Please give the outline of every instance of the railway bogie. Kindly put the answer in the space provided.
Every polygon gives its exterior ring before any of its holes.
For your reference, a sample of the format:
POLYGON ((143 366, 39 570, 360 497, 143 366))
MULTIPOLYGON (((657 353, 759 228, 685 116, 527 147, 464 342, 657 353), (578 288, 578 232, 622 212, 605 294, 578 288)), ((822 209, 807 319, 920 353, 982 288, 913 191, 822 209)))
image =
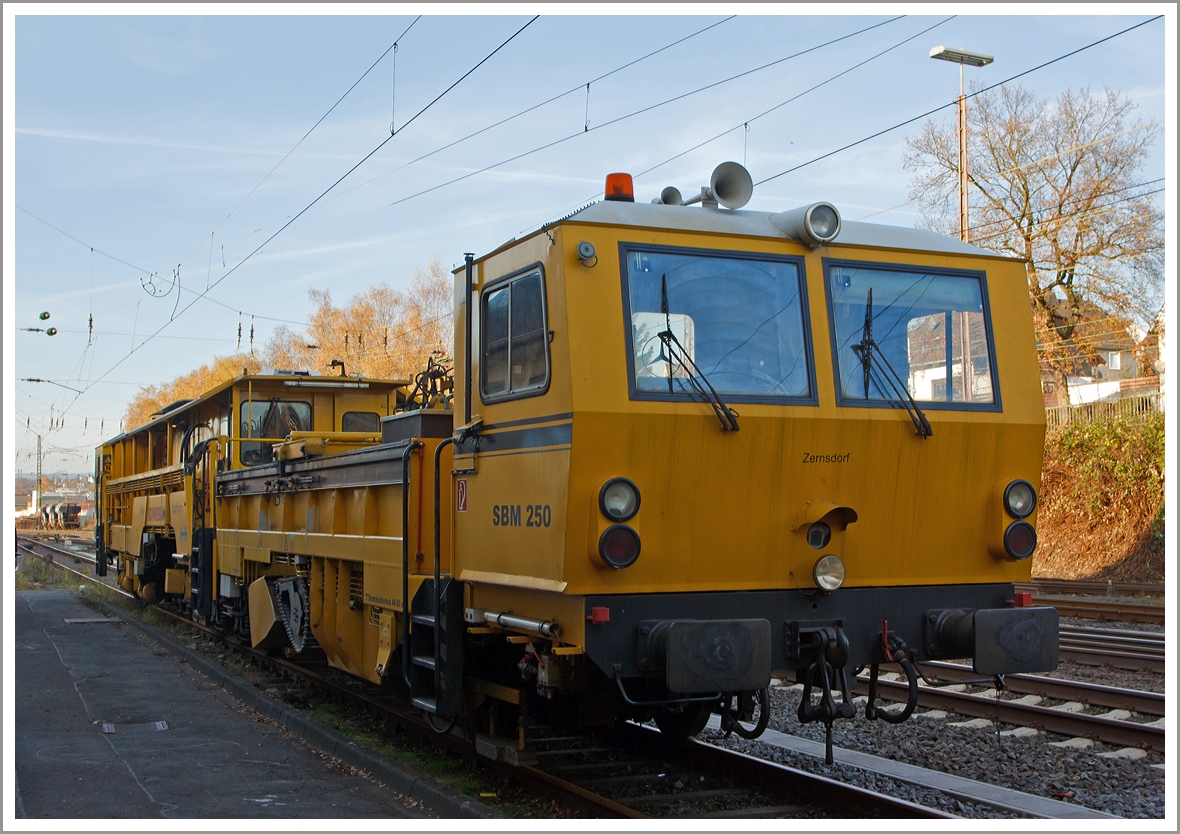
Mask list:
POLYGON ((314 641, 333 665, 365 680, 399 686, 424 710, 475 736, 492 756, 517 747, 529 714, 584 727, 652 717, 666 733, 692 736, 715 711, 725 727, 754 736, 764 727, 770 674, 793 674, 809 688, 799 717, 829 725, 856 710, 833 699, 856 667, 898 660, 912 677, 920 659, 971 657, 980 676, 1053 669, 1058 655, 1053 609, 1024 606, 1012 583, 1029 581, 1044 428, 1029 300, 1021 264, 929 232, 842 222, 828 203, 777 214, 737 210, 749 176, 729 163, 719 169, 700 209, 608 198, 457 269, 453 386, 434 363, 421 378, 442 387, 418 398, 398 382, 245 376, 102 447, 103 552, 116 554, 125 588, 174 600, 262 645, 298 652, 314 641), (344 414, 368 409, 378 421, 343 423, 344 414), (311 385, 315 402, 290 392, 311 385))

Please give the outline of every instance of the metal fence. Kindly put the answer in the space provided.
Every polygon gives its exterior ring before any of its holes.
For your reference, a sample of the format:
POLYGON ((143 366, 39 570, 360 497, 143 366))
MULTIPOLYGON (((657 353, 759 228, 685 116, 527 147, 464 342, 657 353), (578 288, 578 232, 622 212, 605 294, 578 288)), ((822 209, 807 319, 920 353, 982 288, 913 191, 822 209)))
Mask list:
POLYGON ((1051 430, 1073 423, 1091 423, 1119 419, 1133 419, 1142 418, 1164 410, 1162 394, 1158 391, 1150 393, 1108 401, 1102 401, 1077 405, 1046 408, 1047 428, 1051 430))

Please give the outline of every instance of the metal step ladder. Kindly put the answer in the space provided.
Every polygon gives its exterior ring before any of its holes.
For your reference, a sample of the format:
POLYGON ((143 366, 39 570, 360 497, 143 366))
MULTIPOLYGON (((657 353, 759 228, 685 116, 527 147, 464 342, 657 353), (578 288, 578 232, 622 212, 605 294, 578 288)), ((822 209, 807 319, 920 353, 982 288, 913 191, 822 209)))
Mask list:
POLYGON ((435 579, 426 579, 415 594, 410 607, 409 680, 412 703, 423 711, 448 719, 458 716, 462 708, 463 643, 466 626, 463 617, 463 591, 461 583, 454 582, 449 575, 442 575, 439 580, 440 591, 436 592, 435 579))

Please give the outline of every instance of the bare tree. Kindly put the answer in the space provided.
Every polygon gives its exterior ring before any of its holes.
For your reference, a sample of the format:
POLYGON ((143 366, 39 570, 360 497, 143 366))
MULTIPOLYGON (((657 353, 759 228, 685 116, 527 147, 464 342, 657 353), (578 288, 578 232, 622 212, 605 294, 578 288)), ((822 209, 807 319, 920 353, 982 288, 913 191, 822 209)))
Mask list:
MULTIPOLYGON (((1060 403, 1068 403, 1068 377, 1095 357, 1096 337, 1131 322, 1150 323, 1159 307, 1163 272, 1163 219, 1150 193, 1159 188, 1143 179, 1143 167, 1160 127, 1135 116, 1136 104, 1110 89, 1098 96, 1087 90, 1067 90, 1054 101, 1042 100, 1017 85, 1005 85, 968 99, 969 180, 972 187, 971 243, 1025 260, 1042 363, 1052 369, 1060 403)), ((908 138, 904 167, 913 174, 910 198, 919 202, 924 226, 949 234, 958 234, 958 127, 927 121, 920 135, 908 138)))

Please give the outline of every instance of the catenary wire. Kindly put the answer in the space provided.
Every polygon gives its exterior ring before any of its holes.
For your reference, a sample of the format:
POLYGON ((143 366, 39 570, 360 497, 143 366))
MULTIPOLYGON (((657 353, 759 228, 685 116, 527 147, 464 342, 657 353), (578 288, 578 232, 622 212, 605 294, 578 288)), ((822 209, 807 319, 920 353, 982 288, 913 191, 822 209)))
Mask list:
MULTIPOLYGON (((801 169, 834 155, 850 149, 871 140, 934 114, 946 108, 957 104, 957 100, 945 104, 876 132, 870 135, 756 182, 755 185, 760 185, 801 169)), ((965 98, 969 99, 1087 50, 1162 18, 1161 14, 1144 21, 1016 74, 996 83, 966 94, 965 98)))
MULTIPOLYGON (((397 46, 400 41, 421 18, 419 14, 394 41, 344 93, 307 131, 272 168, 213 229, 209 236, 212 245, 212 238, 215 233, 266 181, 315 130, 377 65, 397 46)), ((198 249, 203 247, 204 237, 180 263, 186 263, 198 249)))
POLYGON ((642 108, 633 112, 550 141, 539 146, 418 191, 394 201, 290 240, 271 248, 270 252, 393 207, 494 169, 612 125, 691 95, 769 67, 874 29, 902 18, 898 17, 878 23, 839 37, 726 79, 708 84, 693 91, 642 108))
MULTIPOLYGON (((334 188, 375 154, 408 125, 418 118, 502 49, 540 17, 534 16, 458 79, 394 131, 319 195, 241 261, 214 282, 204 292, 200 293, 179 312, 181 316, 211 290, 227 278, 239 267, 246 262, 334 188)), ((175 318, 166 322, 137 346, 133 346, 127 353, 99 376, 96 381, 102 379, 173 322, 175 318)))
MULTIPOLYGON (((768 109, 725 130, 720 133, 666 159, 634 175, 635 180, 738 129, 746 126, 751 122, 761 118, 778 109, 872 61, 943 24, 955 17, 951 16, 931 26, 844 70, 768 109)), ((547 218, 544 223, 565 215, 576 208, 586 205, 601 195, 600 191, 547 218)), ((900 17, 876 25, 878 26, 901 19, 900 17)), ((868 28, 851 34, 860 34, 868 28)), ((820 45, 825 46, 836 41, 820 45)))

